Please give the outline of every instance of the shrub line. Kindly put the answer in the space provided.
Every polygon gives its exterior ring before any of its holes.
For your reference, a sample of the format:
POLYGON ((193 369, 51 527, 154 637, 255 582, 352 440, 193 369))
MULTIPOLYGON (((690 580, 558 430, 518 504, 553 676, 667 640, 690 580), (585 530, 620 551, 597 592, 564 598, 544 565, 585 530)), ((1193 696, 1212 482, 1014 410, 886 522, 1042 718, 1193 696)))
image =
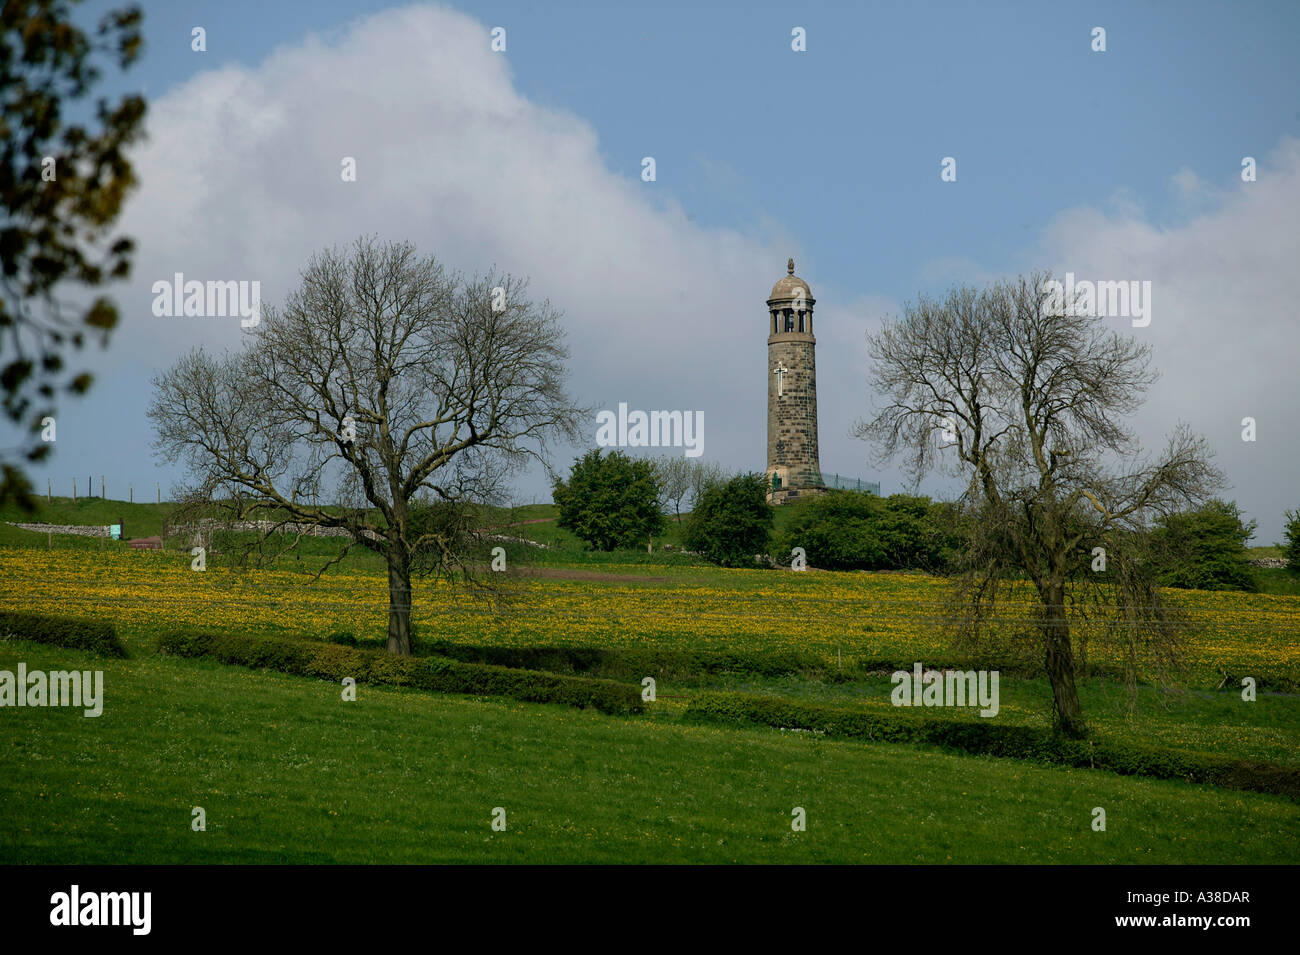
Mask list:
POLYGON ((705 722, 748 723, 772 727, 820 731, 827 735, 883 742, 918 743, 964 753, 1027 760, 1065 766, 1102 769, 1122 775, 1138 775, 1214 785, 1225 788, 1281 795, 1300 802, 1300 770, 1274 763, 1222 758, 1208 754, 1178 752, 1145 746, 1092 740, 1070 740, 1047 729, 989 722, 931 718, 910 713, 864 713, 750 694, 711 692, 694 695, 685 717, 705 722))
POLYGON ((49 645, 88 651, 101 656, 125 658, 128 654, 113 626, 105 622, 75 618, 42 615, 12 611, 0 611, 0 630, 19 638, 49 645))
POLYGON ((609 714, 639 713, 643 710, 639 687, 612 681, 461 662, 439 657, 405 657, 320 642, 293 641, 200 632, 175 632, 163 635, 158 642, 159 653, 191 658, 202 657, 225 663, 338 681, 351 677, 359 684, 408 686, 432 692, 505 697, 527 702, 558 703, 584 708, 590 707, 609 714))

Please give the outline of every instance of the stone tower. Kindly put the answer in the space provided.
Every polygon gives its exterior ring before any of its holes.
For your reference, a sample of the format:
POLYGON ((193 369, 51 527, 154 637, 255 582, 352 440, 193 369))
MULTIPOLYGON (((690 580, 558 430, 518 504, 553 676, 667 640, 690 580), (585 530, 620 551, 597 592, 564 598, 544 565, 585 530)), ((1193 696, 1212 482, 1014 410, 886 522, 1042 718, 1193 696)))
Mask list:
POLYGON ((806 282, 794 275, 794 261, 789 259, 787 274, 776 283, 767 302, 769 318, 767 393, 768 423, 766 476, 771 504, 780 504, 801 495, 824 492, 819 463, 813 321, 814 299, 806 282))

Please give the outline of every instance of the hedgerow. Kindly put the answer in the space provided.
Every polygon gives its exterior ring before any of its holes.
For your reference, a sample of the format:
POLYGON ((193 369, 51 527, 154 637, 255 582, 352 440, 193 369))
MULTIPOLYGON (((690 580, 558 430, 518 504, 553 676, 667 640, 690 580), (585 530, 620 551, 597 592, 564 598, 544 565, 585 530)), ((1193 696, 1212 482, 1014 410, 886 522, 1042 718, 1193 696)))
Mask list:
POLYGON ((416 648, 418 654, 442 656, 462 661, 516 668, 536 669, 559 673, 596 673, 609 678, 639 681, 644 677, 686 677, 727 672, 774 676, 823 671, 826 662, 816 656, 789 652, 722 651, 712 650, 668 650, 557 645, 529 646, 499 646, 460 644, 447 641, 433 641, 416 648))
POLYGON ((462 662, 440 657, 405 657, 322 642, 294 641, 201 632, 172 632, 159 639, 158 652, 183 657, 202 657, 225 663, 338 681, 351 676, 359 684, 408 686, 427 691, 504 697, 529 702, 556 703, 593 708, 609 714, 637 713, 643 710, 639 687, 612 681, 462 662))
POLYGON ((1300 770, 1276 764, 1219 757, 1211 754, 1177 752, 1135 744, 1067 739, 1047 729, 980 721, 927 717, 910 710, 873 713, 846 710, 764 696, 720 692, 699 694, 691 699, 686 717, 705 722, 749 723, 822 732, 829 736, 864 739, 874 741, 933 745, 958 752, 1030 760, 1052 764, 1101 769, 1116 773, 1211 784, 1227 788, 1268 793, 1300 800, 1300 770))
POLYGON ((0 632, 7 632, 18 638, 60 647, 85 650, 99 655, 125 658, 128 654, 111 624, 95 620, 79 619, 0 610, 0 632))

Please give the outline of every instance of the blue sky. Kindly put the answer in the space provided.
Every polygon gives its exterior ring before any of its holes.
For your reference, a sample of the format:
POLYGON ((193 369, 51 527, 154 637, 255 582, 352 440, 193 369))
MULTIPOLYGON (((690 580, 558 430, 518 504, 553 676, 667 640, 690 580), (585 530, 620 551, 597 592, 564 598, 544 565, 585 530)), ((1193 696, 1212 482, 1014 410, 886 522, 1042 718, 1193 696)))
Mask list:
MULTIPOLYGON (((588 404, 703 409, 711 443, 705 455, 736 469, 763 467, 766 294, 791 254, 817 296, 823 469, 881 479, 887 493, 899 486, 896 472, 875 469, 846 428, 868 410, 862 335, 916 294, 1044 267, 1155 281, 1165 303, 1149 331, 1164 381, 1138 428, 1152 448, 1181 416, 1212 441, 1235 486, 1230 492, 1262 525, 1257 543, 1271 543, 1294 496, 1300 452, 1286 409, 1295 407, 1295 232, 1300 126, 1300 3, 995 4, 938 3, 738 4, 472 3, 421 7, 406 21, 386 3, 145 3, 146 56, 114 89, 143 88, 154 107, 139 194, 128 217, 143 251, 122 307, 130 313, 89 401, 65 405, 56 456, 33 476, 68 494, 71 474, 108 474, 110 497, 181 474, 149 460, 148 379, 193 343, 235 346, 238 330, 152 331, 147 283, 180 267, 261 278, 268 299, 289 289, 308 249, 372 229, 410 239, 462 269, 499 263, 525 274, 573 319, 574 389, 588 404), (393 193, 371 193, 353 209, 331 183, 317 196, 298 189, 317 165, 337 169, 339 155, 357 155, 365 189, 369 170, 384 169, 393 193), (519 113, 518 139, 487 122, 452 123, 482 103, 519 113), (286 93, 317 57, 350 77, 286 93), (552 253, 520 238, 553 228, 574 234, 552 253), (1261 419, 1258 446, 1242 447, 1239 421, 1248 414, 1261 419), (507 53, 485 56, 488 29, 507 29, 507 53), (1260 183, 1241 183, 1242 156, 1260 161, 1260 183), (656 157, 657 182, 641 182, 641 157, 656 157), (352 116, 352 92, 384 118, 352 116), (940 160, 957 159, 957 182, 940 182, 940 160), (206 29, 207 53, 190 50, 191 27, 206 29), (807 52, 791 51, 791 28, 806 29, 807 52), (1091 51, 1091 30, 1106 28, 1106 52, 1091 51), (547 171, 531 186, 520 155, 547 171), (223 211, 257 193, 241 220, 223 211), (477 157, 472 182, 455 150, 477 157), (205 122, 203 112, 221 107, 236 117, 205 122), (456 128, 465 142, 448 144, 440 130, 456 128), (405 68, 410 80, 376 77, 405 68), (494 206, 484 192, 509 194, 494 206), (1207 391, 1209 373, 1226 381, 1207 391)), ((547 494, 540 472, 521 481, 523 499, 547 494)), ((554 461, 562 468, 578 449, 562 449, 554 461)))
MULTIPOLYGON (((887 292, 902 297, 947 285, 924 270, 934 259, 977 259, 986 267, 1015 269, 1046 214, 1082 203, 1104 205, 1118 189, 1132 193, 1158 225, 1175 224, 1186 218, 1168 181, 1169 170, 1186 167, 1213 183, 1236 179, 1242 155, 1264 153, 1284 134, 1300 135, 1299 3, 704 3, 609 4, 593 2, 452 4, 490 26, 504 26, 517 90, 542 106, 575 113, 596 128, 609 169, 635 180, 644 154, 657 159, 659 186, 701 224, 760 231, 770 219, 795 233, 807 259, 849 293, 887 292), (939 159, 955 156, 962 189, 945 188, 938 178, 939 159), (789 49, 793 25, 808 31, 806 54, 789 49), (1091 28, 1107 29, 1107 52, 1091 51, 1091 28)), ((327 38, 366 13, 397 5, 378 2, 221 2, 146 4, 147 57, 131 75, 155 95, 202 70, 234 63, 254 65, 275 47, 313 32, 327 38), (208 53, 191 53, 188 31, 199 24, 208 31, 208 53)))

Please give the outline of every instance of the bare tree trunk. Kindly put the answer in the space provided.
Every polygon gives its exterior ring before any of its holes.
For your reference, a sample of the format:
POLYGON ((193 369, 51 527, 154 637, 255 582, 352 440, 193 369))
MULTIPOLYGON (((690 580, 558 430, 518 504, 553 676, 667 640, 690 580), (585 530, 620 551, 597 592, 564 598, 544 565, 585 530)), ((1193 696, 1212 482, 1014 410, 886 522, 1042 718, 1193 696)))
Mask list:
POLYGON ((411 656, 410 614, 411 610, 411 588, 409 563, 402 557, 395 558, 390 554, 388 562, 388 572, 390 600, 387 647, 388 652, 405 656, 411 656))
POLYGON ((1064 604, 1064 587, 1050 586, 1043 592, 1044 604, 1044 618, 1041 626, 1045 651, 1045 668, 1052 687, 1058 728, 1070 738, 1081 738, 1086 732, 1075 682, 1075 666, 1064 604))

